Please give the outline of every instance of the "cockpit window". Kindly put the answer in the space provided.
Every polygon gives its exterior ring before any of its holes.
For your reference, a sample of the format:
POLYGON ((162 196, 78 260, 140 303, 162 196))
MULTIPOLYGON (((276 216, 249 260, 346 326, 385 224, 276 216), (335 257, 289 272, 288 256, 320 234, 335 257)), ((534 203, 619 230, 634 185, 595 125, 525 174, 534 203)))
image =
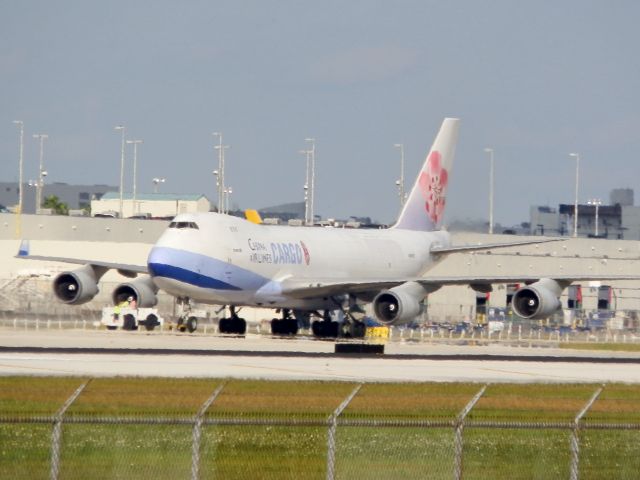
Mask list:
POLYGON ((199 229, 198 225, 194 222, 178 222, 172 221, 169 226, 169 228, 186 229, 199 229))

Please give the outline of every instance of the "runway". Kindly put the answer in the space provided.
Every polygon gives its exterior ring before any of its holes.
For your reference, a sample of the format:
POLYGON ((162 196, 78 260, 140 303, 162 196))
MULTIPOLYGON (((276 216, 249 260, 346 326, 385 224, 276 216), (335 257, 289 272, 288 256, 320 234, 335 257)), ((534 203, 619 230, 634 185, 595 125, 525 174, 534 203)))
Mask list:
POLYGON ((632 353, 516 348, 497 345, 485 346, 461 346, 401 343, 387 343, 385 356, 334 355, 334 342, 305 339, 286 339, 255 335, 237 338, 217 336, 71 330, 30 332, 2 329, 0 333, 0 375, 114 376, 210 377, 269 379, 280 380, 329 380, 371 382, 409 381, 521 382, 640 382, 640 354, 632 353))

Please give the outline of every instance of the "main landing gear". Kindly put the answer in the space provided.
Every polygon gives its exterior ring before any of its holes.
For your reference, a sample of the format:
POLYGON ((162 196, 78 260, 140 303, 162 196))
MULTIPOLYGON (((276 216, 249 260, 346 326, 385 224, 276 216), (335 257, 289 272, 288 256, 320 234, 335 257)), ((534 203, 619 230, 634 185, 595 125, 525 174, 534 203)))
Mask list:
POLYGON ((243 335, 246 333, 247 326, 246 325, 246 321, 244 318, 240 318, 237 314, 233 305, 229 307, 231 316, 230 318, 224 318, 220 319, 218 327, 220 333, 243 335))
POLYGON ((291 315, 291 310, 287 309, 282 309, 282 319, 274 318, 271 321, 271 331, 273 335, 296 335, 298 332, 298 320, 291 315))
POLYGON ((312 332, 315 337, 328 338, 337 338, 339 334, 339 329, 340 325, 339 322, 332 321, 331 317, 331 313, 329 310, 325 310, 322 316, 322 320, 315 321, 311 324, 312 332))

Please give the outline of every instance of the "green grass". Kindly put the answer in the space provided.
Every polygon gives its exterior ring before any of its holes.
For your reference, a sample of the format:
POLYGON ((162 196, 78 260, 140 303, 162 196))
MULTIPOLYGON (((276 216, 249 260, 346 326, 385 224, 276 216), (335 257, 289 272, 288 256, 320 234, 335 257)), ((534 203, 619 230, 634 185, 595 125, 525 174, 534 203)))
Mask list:
MULTIPOLYGON (((99 417, 152 418, 190 420, 218 387, 224 383, 223 391, 206 413, 206 421, 243 419, 247 425, 205 424, 202 429, 201 477, 233 479, 326 478, 327 418, 356 387, 356 383, 222 380, 218 379, 100 378, 91 380, 71 408, 63 428, 61 455, 61 478, 149 478, 160 479, 189 478, 191 469, 192 424, 152 425, 74 423, 99 417), (252 421, 267 419, 274 421, 312 421, 314 425, 250 425, 252 421)), ((491 384, 470 414, 464 433, 463 471, 467 479, 567 478, 570 461, 568 429, 544 429, 487 428, 473 425, 477 421, 570 423, 599 387, 592 384, 491 384)), ((336 432, 336 478, 449 479, 454 475, 454 431, 452 427, 419 427, 408 423, 403 426, 339 425, 336 432)), ((54 415, 85 378, 0 377, 0 435, 0 478, 49 478, 52 423, 10 423, 10 419, 54 415)), ((483 385, 470 383, 365 384, 340 417, 346 421, 453 421, 483 385)), ((633 478, 640 469, 640 430, 597 430, 584 427, 581 431, 581 478, 633 478)), ((586 426, 602 423, 640 423, 640 385, 608 384, 585 418, 586 426)))
POLYGON ((394 427, 381 429, 373 427, 339 427, 337 431, 336 478, 414 479, 452 479, 454 470, 454 436, 452 428, 416 428, 394 427))
POLYGON ((566 430, 526 430, 510 429, 500 430, 480 428, 466 428, 465 432, 463 465, 464 479, 489 480, 500 478, 515 480, 569 478, 570 454, 569 446, 570 432, 566 430))
POLYGON ((496 384, 488 387, 485 393, 469 415, 469 419, 474 420, 514 421, 537 422, 568 422, 573 420, 578 412, 584 407, 597 389, 598 385, 582 384, 496 384))
POLYGON ((64 403, 86 379, 77 378, 15 377, 0 377, 0 416, 22 416, 53 415, 61 408, 64 403))
POLYGON ((94 416, 98 415, 107 416, 113 415, 128 416, 142 415, 147 416, 192 416, 196 414, 201 406, 212 394, 221 382, 215 380, 156 378, 98 378, 90 381, 82 393, 69 409, 68 415, 94 416))
POLYGON ((43 424, 0 424, 0 479, 49 479, 50 461, 51 425, 43 424))
POLYGON ((189 478, 191 470, 191 449, 192 427, 177 425, 100 425, 68 424, 64 426, 60 474, 61 479, 111 479, 115 478, 130 479, 164 479, 189 478))
POLYGON ((640 343, 603 343, 577 342, 575 343, 560 343, 559 347, 563 349, 593 350, 600 351, 617 351, 640 352, 640 343))
POLYGON ((278 478, 305 479, 325 479, 327 430, 325 427, 240 426, 208 426, 203 429, 202 458, 202 478, 216 478, 233 479, 237 478, 258 479, 278 478))

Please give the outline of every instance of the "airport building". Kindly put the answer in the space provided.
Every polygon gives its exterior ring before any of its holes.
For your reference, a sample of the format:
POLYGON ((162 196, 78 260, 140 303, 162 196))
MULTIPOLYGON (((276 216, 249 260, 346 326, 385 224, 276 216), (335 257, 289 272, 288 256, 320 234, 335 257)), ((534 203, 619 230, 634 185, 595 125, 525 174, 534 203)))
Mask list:
MULTIPOLYGON (((206 212, 210 211, 211 205, 206 195, 155 193, 137 194, 135 201, 131 193, 123 194, 123 218, 137 217, 156 218, 171 218, 180 213, 187 213, 206 212)), ((118 192, 110 192, 97 199, 91 201, 91 208, 92 216, 105 216, 118 217, 120 209, 120 197, 118 192)))
MULTIPOLYGON (((577 236, 582 237, 627 240, 640 240, 640 207, 634 205, 634 193, 632 189, 616 189, 611 192, 608 204, 598 201, 591 201, 585 204, 579 204, 577 210, 577 236)), ((530 231, 531 235, 550 236, 574 236, 575 204, 561 204, 556 207, 544 206, 530 206, 530 231)))

